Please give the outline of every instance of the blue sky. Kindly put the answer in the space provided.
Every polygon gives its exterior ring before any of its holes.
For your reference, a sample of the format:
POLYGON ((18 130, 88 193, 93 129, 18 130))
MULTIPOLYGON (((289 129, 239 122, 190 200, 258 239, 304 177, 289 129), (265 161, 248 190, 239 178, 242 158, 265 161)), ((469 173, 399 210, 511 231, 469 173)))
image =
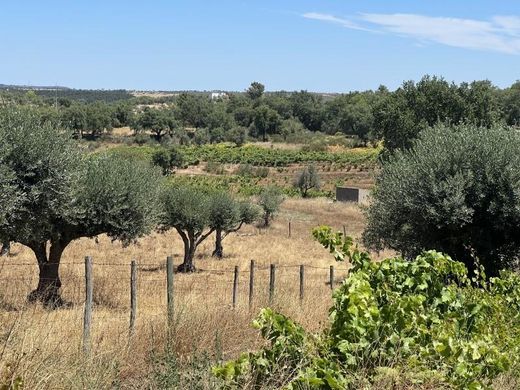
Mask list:
POLYGON ((520 0, 405 0, 251 1, 226 0, 210 1, 169 1, 159 0, 139 1, 99 0, 81 1, 27 0, 23 1, 3 1, 0 10, 0 83, 43 85, 61 85, 80 88, 171 90, 244 90, 252 80, 263 82, 268 90, 306 90, 326 92, 339 92, 377 88, 381 83, 395 89, 404 80, 418 80, 423 74, 435 74, 457 82, 486 78, 503 88, 520 77, 520 0))

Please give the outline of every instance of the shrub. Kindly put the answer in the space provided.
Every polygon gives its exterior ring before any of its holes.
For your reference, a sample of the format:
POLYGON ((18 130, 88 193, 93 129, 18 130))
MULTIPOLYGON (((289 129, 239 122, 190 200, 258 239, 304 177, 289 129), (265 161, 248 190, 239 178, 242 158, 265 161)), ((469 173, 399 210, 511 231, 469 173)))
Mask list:
POLYGON ((254 168, 251 164, 240 164, 237 168, 235 172, 237 175, 242 176, 253 176, 254 168))
POLYGON ((508 128, 494 127, 489 129, 466 126, 452 127, 439 126, 424 131, 410 151, 398 151, 385 163, 377 180, 372 202, 367 214, 368 222, 364 235, 364 242, 369 248, 379 249, 389 247, 401 252, 406 258, 412 258, 426 249, 431 248, 451 254, 458 260, 473 268, 474 258, 478 258, 490 275, 496 275, 500 268, 517 266, 520 246, 520 133, 508 128))
POLYGON ((505 272, 498 278, 492 278, 487 285, 479 276, 470 280, 463 264, 435 251, 426 252, 410 262, 398 257, 376 262, 371 261, 369 255, 354 248, 351 239, 326 227, 314 229, 313 235, 334 255, 337 261, 349 260, 352 266, 348 277, 334 293, 334 304, 330 311, 330 324, 320 335, 309 334, 290 319, 269 309, 263 309, 254 324, 271 344, 257 352, 242 355, 239 359, 215 368, 214 372, 231 386, 241 387, 248 382, 253 388, 261 384, 269 388, 283 388, 349 389, 366 388, 366 382, 376 383, 386 371, 387 388, 393 388, 398 379, 387 373, 403 371, 411 383, 433 385, 437 388, 480 389, 489 387, 494 378, 519 362, 520 342, 520 276, 505 272))
POLYGON ((193 141, 196 145, 200 145, 209 144, 211 140, 210 139, 210 135, 208 129, 204 128, 199 128, 194 132, 193 137, 193 141))
POLYGON ((264 226, 267 227, 270 223, 275 214, 278 212, 280 206, 284 199, 281 191, 278 187, 270 186, 264 188, 260 193, 258 202, 263 211, 263 216, 264 226))
POLYGON ((207 172, 212 174, 221 175, 225 173, 225 171, 224 167, 221 163, 210 161, 206 164, 206 165, 204 169, 207 172))
POLYGON ((134 143, 138 144, 139 145, 144 145, 150 142, 150 138, 151 139, 149 134, 143 133, 139 132, 141 133, 137 133, 134 137, 134 143))
POLYGON ((310 143, 303 146, 302 149, 303 152, 323 152, 327 151, 328 147, 328 144, 323 140, 315 140, 310 143))
POLYGON ((267 167, 257 167, 254 171, 254 176, 260 178, 266 178, 269 174, 269 168, 267 167))
POLYGON ((173 168, 178 167, 182 167, 184 164, 184 158, 182 153, 175 147, 168 148, 159 148, 152 156, 152 164, 162 168, 163 174, 169 173, 173 168))
POLYGON ((264 178, 268 176, 269 172, 269 168, 267 167, 253 167, 252 165, 248 164, 240 164, 236 170, 235 173, 240 176, 249 177, 253 177, 264 178))
POLYGON ((246 141, 247 129, 244 127, 237 126, 239 127, 234 127, 227 131, 226 134, 226 138, 225 136, 226 141, 235 143, 239 147, 243 145, 246 141))
POLYGON ((301 196, 305 198, 308 196, 308 190, 313 189, 319 190, 320 186, 320 180, 319 175, 314 165, 310 165, 305 167, 297 176, 294 183, 294 187, 299 189, 301 196))

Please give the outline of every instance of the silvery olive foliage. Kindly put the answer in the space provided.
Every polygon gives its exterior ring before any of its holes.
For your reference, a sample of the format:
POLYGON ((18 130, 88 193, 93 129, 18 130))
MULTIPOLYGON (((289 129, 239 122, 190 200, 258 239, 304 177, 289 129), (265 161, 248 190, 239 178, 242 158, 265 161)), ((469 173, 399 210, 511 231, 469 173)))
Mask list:
POLYGON ((363 236, 365 244, 370 248, 378 250, 387 247, 398 251, 408 258, 413 258, 424 250, 433 249, 447 253, 473 270, 475 260, 479 260, 489 275, 496 275, 503 267, 516 268, 520 252, 520 134, 517 129, 498 126, 486 128, 463 125, 454 127, 439 126, 425 130, 409 151, 397 151, 384 163, 377 179, 370 206, 367 212, 367 226, 363 236))
POLYGON ((132 161, 119 156, 100 154, 84 155, 69 133, 59 128, 56 124, 43 120, 30 109, 3 108, 0 113, 0 188, 2 207, 0 218, 0 241, 16 241, 29 247, 35 254, 40 270, 38 288, 29 295, 30 300, 41 300, 50 305, 60 304, 59 290, 61 283, 59 276, 59 265, 63 251, 70 242, 81 237, 92 237, 105 234, 126 244, 152 230, 157 221, 157 204, 162 175, 159 170, 145 163, 132 161))

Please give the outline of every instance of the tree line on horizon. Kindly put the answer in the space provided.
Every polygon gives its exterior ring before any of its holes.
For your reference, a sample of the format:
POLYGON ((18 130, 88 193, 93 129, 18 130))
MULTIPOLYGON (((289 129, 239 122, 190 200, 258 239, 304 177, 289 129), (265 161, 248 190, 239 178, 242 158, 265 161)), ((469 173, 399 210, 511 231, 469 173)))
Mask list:
POLYGON ((419 82, 407 81, 394 91, 382 86, 374 91, 352 92, 329 97, 305 91, 285 92, 265 92, 265 86, 254 81, 244 93, 231 93, 213 100, 208 93, 184 92, 174 96, 155 98, 147 96, 121 99, 108 102, 103 100, 85 101, 69 98, 40 97, 34 90, 12 96, 3 92, 0 102, 36 106, 43 118, 56 121, 81 137, 95 139, 110 132, 112 128, 127 126, 134 130, 136 136, 144 143, 149 135, 157 141, 170 140, 178 144, 232 142, 239 145, 248 140, 276 140, 296 143, 310 134, 343 135, 352 139, 359 145, 376 144, 383 139, 385 147, 389 150, 408 148, 421 130, 439 123, 451 125, 468 124, 485 127, 498 123, 516 127, 520 122, 520 82, 516 82, 508 88, 500 89, 487 80, 458 84, 449 82, 440 77, 426 75, 419 82))

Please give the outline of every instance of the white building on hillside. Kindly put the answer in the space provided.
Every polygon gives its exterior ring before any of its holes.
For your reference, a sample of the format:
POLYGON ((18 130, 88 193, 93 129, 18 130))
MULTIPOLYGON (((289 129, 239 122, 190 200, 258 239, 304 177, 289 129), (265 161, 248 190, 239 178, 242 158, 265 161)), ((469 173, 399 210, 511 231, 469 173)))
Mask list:
POLYGON ((225 98, 227 97, 227 93, 225 92, 212 92, 211 95, 211 99, 214 100, 218 99, 225 98))

